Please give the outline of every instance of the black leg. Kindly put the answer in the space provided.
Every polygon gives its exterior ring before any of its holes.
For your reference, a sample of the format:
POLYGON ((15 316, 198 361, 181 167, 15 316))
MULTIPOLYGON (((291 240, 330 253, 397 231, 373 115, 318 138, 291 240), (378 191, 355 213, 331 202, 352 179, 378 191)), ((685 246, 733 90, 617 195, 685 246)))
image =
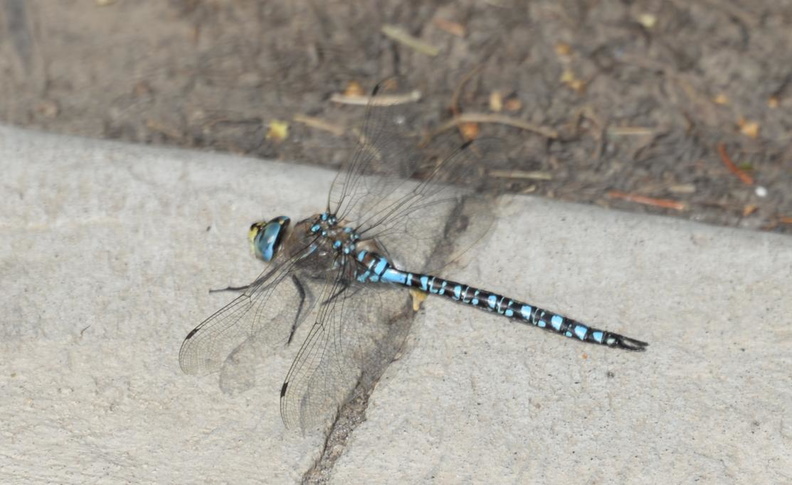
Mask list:
POLYGON ((302 314, 304 307, 306 299, 306 292, 304 287, 297 277, 293 273, 291 276, 292 280, 298 292, 300 297, 298 307, 287 342, 287 346, 291 343, 297 327, 302 319, 302 314))

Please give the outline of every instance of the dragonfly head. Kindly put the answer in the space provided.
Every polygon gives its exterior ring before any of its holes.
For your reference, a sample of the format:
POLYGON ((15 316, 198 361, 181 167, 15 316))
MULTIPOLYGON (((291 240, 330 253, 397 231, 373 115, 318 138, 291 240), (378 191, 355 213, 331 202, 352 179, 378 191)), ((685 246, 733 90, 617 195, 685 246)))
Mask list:
POLYGON ((259 259, 268 262, 274 258, 278 251, 284 238, 291 219, 283 215, 268 221, 259 221, 252 224, 249 231, 248 237, 252 253, 259 259))

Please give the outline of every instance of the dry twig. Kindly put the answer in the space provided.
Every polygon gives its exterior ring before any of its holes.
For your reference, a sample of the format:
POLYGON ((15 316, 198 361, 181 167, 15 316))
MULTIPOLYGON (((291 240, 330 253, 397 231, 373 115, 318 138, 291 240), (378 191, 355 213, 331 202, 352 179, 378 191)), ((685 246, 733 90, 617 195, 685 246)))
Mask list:
POLYGON ((646 205, 682 211, 687 209, 686 203, 668 199, 653 198, 634 194, 630 194, 618 191, 610 191, 607 195, 611 198, 615 198, 637 203, 646 205))
POLYGON ((551 128, 540 126, 500 114, 472 113, 464 113, 447 121, 432 131, 427 135, 422 143, 423 146, 430 140, 439 134, 452 128, 464 123, 495 123, 508 125, 539 134, 546 138, 553 139, 558 137, 557 131, 551 128))
POLYGON ((718 143, 716 148, 721 159, 724 165, 741 180, 741 181, 747 185, 753 185, 754 181, 752 177, 744 171, 735 165, 727 153, 725 147, 725 143, 718 143))
POLYGON ((438 55, 440 53, 440 49, 409 34, 403 28, 392 25, 383 25, 381 28, 381 32, 386 36, 416 51, 433 57, 438 55))
POLYGON ((345 127, 321 119, 300 114, 298 114, 293 116, 293 121, 304 124, 313 128, 329 132, 337 136, 343 136, 346 131, 345 127))
POLYGON ((420 91, 415 90, 405 94, 383 95, 379 95, 373 98, 369 96, 347 95, 335 93, 330 97, 330 101, 343 104, 362 106, 366 106, 370 104, 373 106, 389 106, 419 101, 422 95, 420 91))
POLYGON ((499 178, 518 179, 541 180, 552 180, 552 174, 545 171, 534 171, 512 170, 491 170, 487 173, 492 177, 499 178))

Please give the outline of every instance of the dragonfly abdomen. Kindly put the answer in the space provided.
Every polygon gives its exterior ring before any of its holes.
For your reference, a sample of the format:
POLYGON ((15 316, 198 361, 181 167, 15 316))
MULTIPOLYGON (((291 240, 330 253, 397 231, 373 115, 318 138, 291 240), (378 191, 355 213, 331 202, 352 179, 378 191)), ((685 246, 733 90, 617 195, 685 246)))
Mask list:
POLYGON ((629 350, 642 351, 649 344, 611 332, 594 328, 562 315, 507 297, 503 295, 431 275, 406 272, 393 267, 387 259, 375 253, 360 251, 356 257, 367 269, 358 275, 359 282, 383 282, 416 289, 426 293, 447 298, 457 302, 491 312, 571 338, 590 343, 629 350))

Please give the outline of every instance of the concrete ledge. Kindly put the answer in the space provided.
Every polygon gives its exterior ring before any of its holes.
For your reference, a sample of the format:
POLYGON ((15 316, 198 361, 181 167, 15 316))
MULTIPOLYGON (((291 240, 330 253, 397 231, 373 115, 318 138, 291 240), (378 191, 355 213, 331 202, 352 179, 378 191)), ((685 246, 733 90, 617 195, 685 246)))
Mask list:
MULTIPOLYGON (((447 276, 558 311, 586 322, 650 342, 649 352, 638 354, 584 345, 458 305, 430 299, 418 315, 403 358, 393 363, 371 397, 366 422, 354 432, 332 474, 336 483, 509 483, 779 483, 792 480, 792 240, 786 237, 698 225, 684 221, 628 214, 525 197, 502 198, 492 235, 471 251, 469 265, 450 269, 447 276)), ((0 482, 9 483, 219 483, 297 483, 322 452, 323 437, 285 431, 278 415, 278 389, 297 348, 275 349, 255 389, 239 396, 222 395, 215 379, 184 376, 178 368, 178 349, 186 332, 229 299, 228 295, 208 294, 206 289, 251 281, 262 267, 248 255, 244 236, 252 220, 283 214, 305 216, 323 207, 333 173, 310 167, 39 134, 0 127, 0 262, 2 269, 0 332, 0 482)))

